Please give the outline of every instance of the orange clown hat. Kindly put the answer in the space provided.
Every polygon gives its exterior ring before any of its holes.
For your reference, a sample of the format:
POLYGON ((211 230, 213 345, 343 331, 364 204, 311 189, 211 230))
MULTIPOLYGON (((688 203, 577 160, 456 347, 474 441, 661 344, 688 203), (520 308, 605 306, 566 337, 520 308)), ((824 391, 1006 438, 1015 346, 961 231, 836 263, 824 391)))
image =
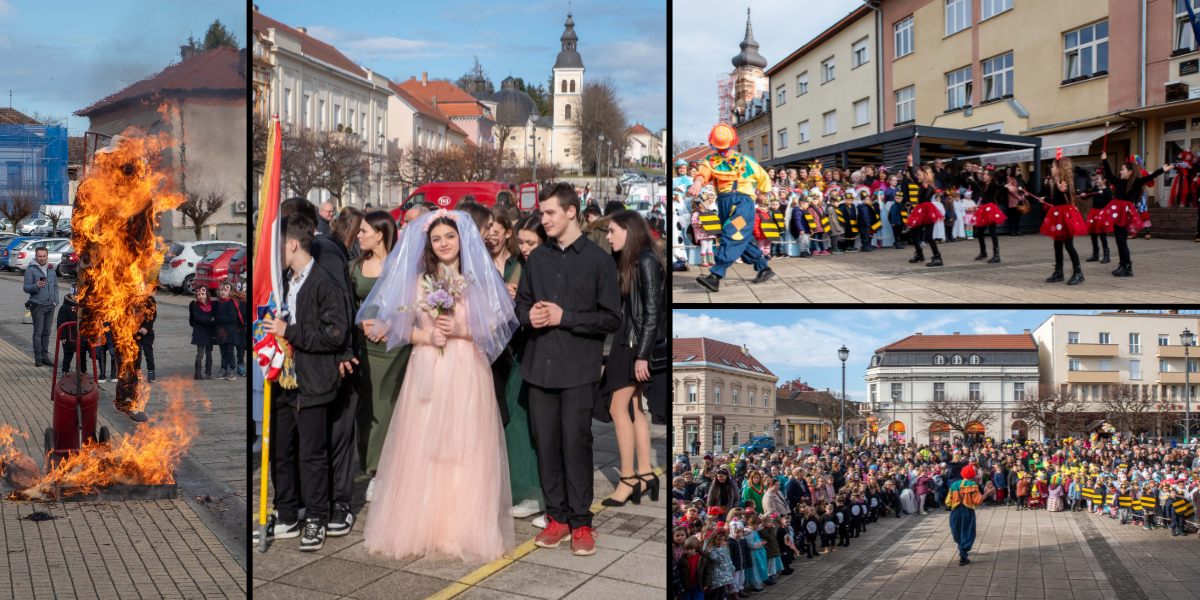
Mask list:
POLYGON ((726 124, 718 124, 712 130, 709 137, 709 143, 714 149, 721 150, 725 150, 737 144, 739 140, 737 133, 733 128, 726 124))

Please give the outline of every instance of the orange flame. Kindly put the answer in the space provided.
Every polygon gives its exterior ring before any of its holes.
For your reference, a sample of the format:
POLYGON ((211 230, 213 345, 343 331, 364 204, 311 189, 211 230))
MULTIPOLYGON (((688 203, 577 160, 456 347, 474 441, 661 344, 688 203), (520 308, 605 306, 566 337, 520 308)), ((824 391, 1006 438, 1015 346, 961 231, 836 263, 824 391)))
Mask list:
POLYGON ((14 446, 14 435, 18 435, 27 439, 29 435, 6 424, 0 424, 0 464, 14 462, 16 458, 24 454, 14 446))
POLYGON ((40 500, 53 497, 55 484, 74 493, 88 493, 102 487, 117 484, 165 484, 174 483, 173 473, 186 454, 193 439, 198 436, 198 417, 189 410, 188 402, 200 402, 206 411, 210 409, 210 402, 200 395, 191 381, 184 379, 169 379, 162 383, 168 393, 166 409, 157 413, 147 422, 138 426, 132 435, 126 434, 115 435, 107 445, 89 441, 81 451, 72 454, 59 462, 37 482, 28 488, 14 493, 15 499, 40 500))
POLYGON ((139 389, 137 372, 131 359, 139 354, 135 335, 148 309, 147 300, 153 293, 157 275, 166 251, 164 242, 153 233, 161 214, 182 204, 186 197, 175 190, 172 180, 161 167, 161 152, 175 144, 167 133, 151 136, 131 126, 104 151, 96 153, 93 164, 79 188, 72 220, 74 246, 80 255, 81 273, 78 292, 81 319, 80 330, 86 339, 102 341, 106 325, 112 335, 115 347, 123 358, 119 365, 117 393, 117 403, 122 409, 143 410, 147 399, 146 387, 139 389))

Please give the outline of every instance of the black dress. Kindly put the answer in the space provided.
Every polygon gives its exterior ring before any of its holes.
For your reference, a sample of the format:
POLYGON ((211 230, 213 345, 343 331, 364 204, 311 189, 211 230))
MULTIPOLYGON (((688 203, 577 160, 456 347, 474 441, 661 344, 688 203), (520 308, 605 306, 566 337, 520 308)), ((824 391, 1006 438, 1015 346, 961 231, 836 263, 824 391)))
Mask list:
MULTIPOLYGON (((635 360, 649 358, 656 341, 665 337, 665 317, 666 303, 665 276, 661 261, 655 258, 652 250, 646 249, 639 260, 638 277, 628 294, 622 296, 622 325, 615 334, 601 381, 599 401, 592 417, 604 422, 611 422, 610 409, 612 392, 641 383, 654 424, 666 424, 667 370, 651 371, 649 380, 638 383, 635 373, 635 360), (634 303, 639 303, 645 308, 639 308, 638 315, 634 315, 634 303), (635 321, 641 320, 635 328, 635 321)), ((632 420, 634 409, 631 402, 630 408, 632 420)), ((619 261, 619 252, 613 256, 619 261)))

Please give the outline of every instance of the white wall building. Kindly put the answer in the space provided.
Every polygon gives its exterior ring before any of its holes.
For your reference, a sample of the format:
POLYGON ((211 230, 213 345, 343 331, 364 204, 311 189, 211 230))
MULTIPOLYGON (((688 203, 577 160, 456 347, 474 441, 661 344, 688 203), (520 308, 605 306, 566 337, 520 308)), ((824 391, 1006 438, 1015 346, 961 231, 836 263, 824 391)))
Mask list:
MULTIPOLYGON (((1193 427, 1193 435, 1200 430, 1200 415, 1195 414, 1200 407, 1195 400, 1200 378, 1197 365, 1200 354, 1194 346, 1187 349, 1188 365, 1184 364, 1185 348, 1181 345, 1180 334, 1186 329, 1195 335, 1200 329, 1200 318, 1195 315, 1109 312, 1092 315, 1055 314, 1040 325, 1032 334, 1039 347, 1040 379, 1042 384, 1065 388, 1082 402, 1094 402, 1105 394, 1109 385, 1126 384, 1138 386, 1139 391, 1159 400, 1163 410, 1181 416, 1185 411, 1185 385, 1189 387, 1190 407, 1197 422, 1193 427)), ((1182 426, 1178 432, 1165 431, 1163 435, 1182 435, 1182 426)))
MULTIPOLYGON (((993 421, 973 432, 999 440, 1025 436, 1021 433, 1013 435, 1015 403, 1028 390, 1034 390, 1038 384, 1038 347, 1029 330, 1019 335, 924 335, 918 333, 877 350, 864 377, 868 387, 870 413, 884 423, 895 420, 890 429, 895 436, 922 444, 928 443, 932 437, 951 437, 955 434, 931 422, 924 412, 928 402, 936 398, 957 396, 970 397, 982 396, 984 409, 992 413, 993 421)), ((890 433, 881 427, 880 440, 890 433)), ((1021 421, 1015 429, 1024 427, 1021 421)))
POLYGON ((672 343, 672 415, 673 431, 672 452, 677 454, 685 450, 691 452, 694 440, 700 440, 700 453, 727 452, 755 437, 775 436, 778 432, 775 426, 776 408, 774 393, 778 378, 743 347, 706 338, 673 338, 672 343))

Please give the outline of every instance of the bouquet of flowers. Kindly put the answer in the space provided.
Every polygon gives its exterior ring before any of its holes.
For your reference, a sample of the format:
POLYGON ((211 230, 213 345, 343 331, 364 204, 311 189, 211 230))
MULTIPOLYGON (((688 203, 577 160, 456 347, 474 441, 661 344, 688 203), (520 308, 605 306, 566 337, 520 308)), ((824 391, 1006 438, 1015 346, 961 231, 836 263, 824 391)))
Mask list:
MULTIPOLYGON (((455 308, 467 286, 467 280, 444 264, 439 267, 438 275, 425 275, 421 284, 421 288, 425 293, 425 299, 415 308, 429 313, 435 319, 440 316, 452 314, 455 308)), ((444 348, 439 348, 440 354, 444 355, 444 348)), ((404 310, 404 306, 398 310, 404 310)))

